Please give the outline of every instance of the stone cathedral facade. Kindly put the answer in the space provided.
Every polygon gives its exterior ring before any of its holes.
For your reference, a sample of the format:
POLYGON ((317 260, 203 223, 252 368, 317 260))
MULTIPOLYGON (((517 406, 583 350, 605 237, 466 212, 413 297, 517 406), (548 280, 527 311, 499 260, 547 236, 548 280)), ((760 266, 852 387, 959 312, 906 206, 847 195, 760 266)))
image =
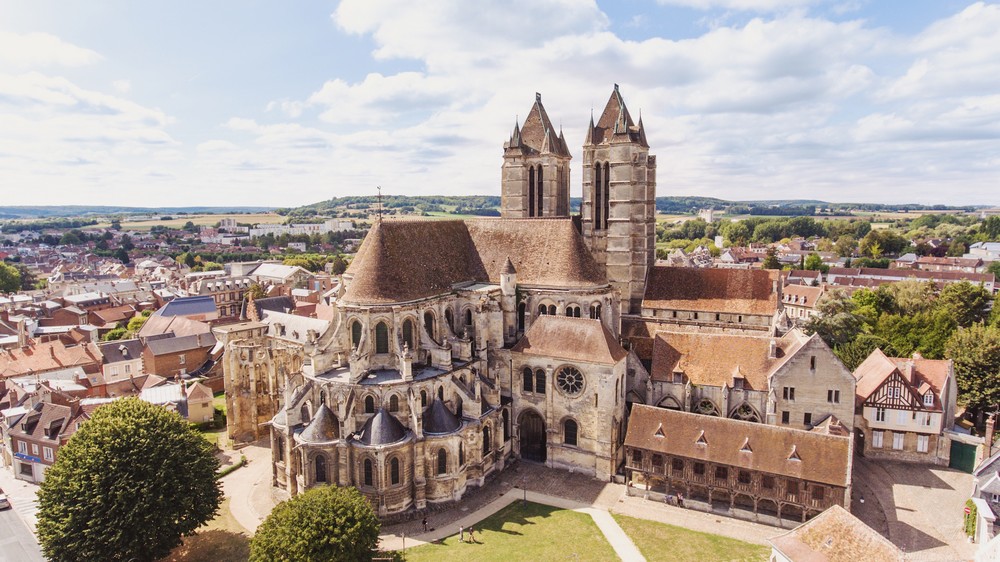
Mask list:
MULTIPOLYGON (((598 121, 591 120, 583 145, 582 216, 570 216, 570 152, 562 132, 556 133, 538 94, 529 113, 504 144, 501 178, 502 218, 461 221, 379 220, 371 229, 343 278, 333 320, 324 327, 283 325, 293 320, 249 321, 216 330, 223 345, 230 436, 239 441, 271 439, 274 486, 293 495, 318 484, 355 485, 385 517, 455 501, 518 458, 609 479, 625 466, 624 449, 629 403, 659 401, 661 392, 648 375, 649 359, 624 348, 650 349, 656 323, 673 322, 679 315, 652 311, 650 322, 643 322, 645 286, 654 266, 656 167, 641 119, 634 122, 616 85, 598 121)), ((729 329, 771 331, 770 325, 755 327, 756 316, 733 314, 729 329)), ((764 325, 774 310, 761 312, 764 325)))

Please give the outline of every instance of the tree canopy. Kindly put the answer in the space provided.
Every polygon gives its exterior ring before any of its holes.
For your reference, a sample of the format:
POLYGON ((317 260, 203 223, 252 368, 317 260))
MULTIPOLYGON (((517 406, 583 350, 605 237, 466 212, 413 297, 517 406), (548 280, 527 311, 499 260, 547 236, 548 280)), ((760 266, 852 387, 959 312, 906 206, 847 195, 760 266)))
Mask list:
POLYGON ((217 479, 218 462, 207 441, 176 413, 135 398, 123 398, 98 408, 89 421, 83 423, 66 445, 60 448, 56 461, 47 472, 38 494, 38 517, 37 534, 46 558, 55 561, 103 560, 147 562, 164 557, 180 542, 180 537, 193 531, 212 518, 218 509, 222 495, 217 479))
POLYGON ((954 367, 959 393, 969 409, 977 414, 995 410, 1000 403, 1000 328, 983 326, 979 323, 970 327, 957 330, 951 337, 947 343, 945 355, 954 361, 954 367))
POLYGON ((354 487, 318 486, 277 505, 269 516, 262 523, 251 540, 250 562, 268 562, 274 560, 317 561, 340 561, 349 562, 371 560, 377 546, 381 523, 374 513, 369 502, 354 487))
POLYGON ((19 270, 15 267, 2 262, 0 262, 0 293, 9 293, 17 291, 22 288, 21 274, 19 270))

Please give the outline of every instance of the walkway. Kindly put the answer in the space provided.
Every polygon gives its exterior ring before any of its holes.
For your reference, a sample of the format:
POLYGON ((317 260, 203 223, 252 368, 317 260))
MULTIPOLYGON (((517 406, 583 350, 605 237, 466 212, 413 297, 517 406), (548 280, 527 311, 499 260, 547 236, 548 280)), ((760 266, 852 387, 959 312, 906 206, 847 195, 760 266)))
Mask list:
POLYGON ((0 468, 0 487, 8 497, 14 511, 18 514, 30 531, 34 534, 37 523, 37 497, 38 485, 21 480, 16 479, 9 466, 0 468))
POLYGON ((618 555, 624 562, 645 561, 644 557, 606 509, 544 494, 520 489, 512 489, 494 501, 470 514, 437 529, 411 537, 406 537, 405 544, 403 537, 390 534, 380 536, 380 547, 389 550, 401 550, 405 547, 410 548, 441 540, 453 534, 458 527, 468 528, 515 502, 526 498, 527 501, 580 512, 591 516, 595 523, 618 555))
POLYGON ((270 512, 274 505, 271 495, 272 466, 270 449, 257 443, 245 447, 235 453, 235 458, 239 458, 241 454, 247 457, 247 466, 236 470, 221 479, 224 495, 230 498, 230 510, 234 518, 252 535, 263 520, 270 512))

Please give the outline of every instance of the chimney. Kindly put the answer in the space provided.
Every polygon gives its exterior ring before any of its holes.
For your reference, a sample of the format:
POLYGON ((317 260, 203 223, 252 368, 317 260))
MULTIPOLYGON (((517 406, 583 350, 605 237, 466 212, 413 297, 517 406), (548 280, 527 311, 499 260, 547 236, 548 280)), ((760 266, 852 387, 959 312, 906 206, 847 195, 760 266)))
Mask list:
POLYGON ((18 343, 19 348, 24 348, 28 347, 28 338, 27 333, 26 322, 24 318, 23 318, 18 321, 17 327, 18 343))
POLYGON ((984 439, 987 449, 986 457, 988 458, 992 456, 993 452, 993 440, 995 425, 995 420, 996 414, 994 413, 989 416, 987 420, 984 439))

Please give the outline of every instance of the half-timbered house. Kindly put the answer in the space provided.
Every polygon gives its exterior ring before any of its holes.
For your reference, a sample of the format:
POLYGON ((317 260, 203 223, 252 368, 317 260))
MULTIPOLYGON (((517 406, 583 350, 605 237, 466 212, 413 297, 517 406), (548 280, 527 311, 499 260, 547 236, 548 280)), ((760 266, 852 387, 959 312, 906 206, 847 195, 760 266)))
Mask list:
POLYGON ((857 381, 855 422, 859 452, 869 457, 947 465, 950 457, 950 441, 944 434, 950 427, 955 415, 957 391, 952 360, 927 360, 916 354, 911 358, 889 358, 877 348, 854 372, 857 381))

